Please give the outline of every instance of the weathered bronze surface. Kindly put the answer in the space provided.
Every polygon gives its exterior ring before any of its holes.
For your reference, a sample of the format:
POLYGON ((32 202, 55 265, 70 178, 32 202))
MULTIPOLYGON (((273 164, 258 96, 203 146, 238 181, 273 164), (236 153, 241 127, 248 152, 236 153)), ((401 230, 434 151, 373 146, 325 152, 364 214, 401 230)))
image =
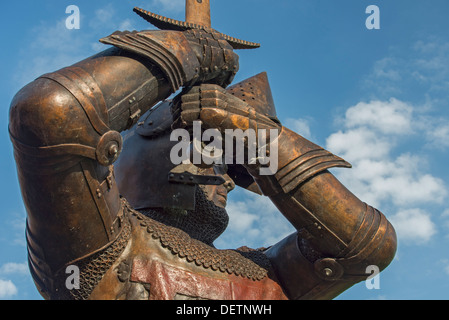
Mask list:
POLYGON ((210 28, 211 28, 211 21, 210 4, 210 0, 202 0, 200 1, 186 1, 186 22, 195 24, 210 28))
MULTIPOLYGON (((118 32, 100 41, 113 47, 74 65, 42 76, 19 91, 11 103, 9 128, 22 193, 28 216, 26 228, 30 269, 38 289, 45 299, 330 299, 366 279, 366 266, 375 265, 384 270, 392 260, 396 250, 395 230, 382 213, 361 201, 342 185, 327 169, 335 167, 351 167, 346 161, 316 145, 282 125, 278 119, 266 72, 229 87, 238 69, 238 57, 234 49, 256 48, 257 44, 230 37, 211 28, 209 0, 186 0, 186 22, 169 19, 138 8, 134 11, 162 30, 135 32, 118 32), (214 128, 224 135, 227 129, 255 130, 277 129, 275 139, 278 150, 278 170, 272 175, 260 175, 261 162, 228 165, 174 165, 170 158, 170 150, 176 142, 170 140, 170 133, 179 128, 190 130, 196 121, 200 121, 204 129, 214 128), (295 233, 269 248, 225 250, 214 249, 213 242, 228 224, 225 209, 227 193, 237 185, 268 197, 295 228, 295 233), (80 288, 67 287, 67 266, 76 266, 80 272, 80 288), (181 92, 173 100, 165 100, 180 88, 181 92)), ((269 151, 275 146, 271 141, 267 146, 269 151)))

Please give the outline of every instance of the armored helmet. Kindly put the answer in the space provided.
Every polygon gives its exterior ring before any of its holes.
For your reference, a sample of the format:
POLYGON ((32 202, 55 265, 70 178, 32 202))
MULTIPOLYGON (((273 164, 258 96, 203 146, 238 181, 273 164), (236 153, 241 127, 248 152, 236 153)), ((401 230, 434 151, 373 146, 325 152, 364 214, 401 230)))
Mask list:
MULTIPOLYGON (((174 208, 188 210, 195 210, 195 196, 197 185, 218 185, 225 182, 221 175, 223 168, 219 167, 215 174, 204 175, 199 173, 199 167, 191 163, 181 163, 172 161, 171 152, 180 141, 172 138, 174 115, 174 110, 177 104, 177 96, 172 100, 166 100, 157 105, 143 115, 134 127, 123 133, 123 149, 119 158, 115 165, 115 173, 120 192, 136 210, 152 208, 174 208)), ((276 113, 266 73, 264 72, 228 88, 227 92, 236 96, 243 100, 259 112, 277 121, 276 113)), ((253 178, 242 165, 227 164, 227 173, 236 185, 256 193, 262 194, 253 178)))

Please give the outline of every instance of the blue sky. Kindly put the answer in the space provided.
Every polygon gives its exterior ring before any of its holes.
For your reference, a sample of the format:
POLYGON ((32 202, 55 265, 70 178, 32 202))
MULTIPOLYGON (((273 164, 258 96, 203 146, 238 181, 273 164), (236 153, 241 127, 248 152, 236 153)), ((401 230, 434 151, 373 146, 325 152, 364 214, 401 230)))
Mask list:
MULTIPOLYGON (((338 299, 449 299, 449 205, 445 203, 449 192, 449 52, 447 16, 449 4, 446 0, 392 0, 277 0, 212 0, 212 24, 217 30, 242 39, 262 43, 261 49, 240 52, 240 70, 235 81, 239 81, 264 71, 268 73, 279 117, 285 125, 354 164, 352 169, 331 170, 347 187, 363 200, 383 211, 397 229, 399 245, 396 258, 380 277, 380 289, 368 290, 363 282, 341 295, 338 299), (380 8, 380 30, 367 30, 365 22, 369 15, 365 11, 370 4, 380 8)), ((7 129, 9 103, 20 88, 40 75, 74 63, 107 48, 97 40, 117 30, 141 30, 153 28, 131 11, 136 6, 180 20, 184 19, 183 0, 110 1, 58 0, 39 1, 23 0, 19 2, 3 2, 0 16, 1 37, 0 124, 1 167, 0 194, 2 206, 0 232, 0 299, 41 299, 34 286, 26 265, 26 248, 24 234, 25 216, 7 129), (65 27, 66 9, 70 5, 78 5, 81 15, 80 29, 69 30, 65 27)), ((230 196, 228 208, 231 218, 230 228, 216 244, 221 247, 234 248, 243 245, 257 247, 270 245, 292 232, 292 228, 266 199, 236 189, 230 196)))

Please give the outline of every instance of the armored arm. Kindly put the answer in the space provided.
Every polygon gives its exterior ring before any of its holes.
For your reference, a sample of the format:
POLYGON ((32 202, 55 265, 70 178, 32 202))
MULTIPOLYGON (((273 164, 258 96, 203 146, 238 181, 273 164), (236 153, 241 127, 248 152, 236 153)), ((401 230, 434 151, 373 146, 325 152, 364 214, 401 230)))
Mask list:
POLYGON ((213 30, 208 31, 193 29, 189 29, 183 32, 159 30, 155 31, 129 32, 117 32, 99 41, 113 45, 147 58, 155 63, 161 70, 170 84, 174 92, 182 86, 187 87, 197 84, 209 82, 225 87, 231 83, 239 68, 238 57, 229 43, 224 39, 222 35, 213 30))
POLYGON ((122 213, 123 209, 114 177, 112 163, 119 157, 122 141, 119 132, 138 119, 139 110, 150 107, 159 100, 165 98, 170 92, 169 84, 157 67, 140 58, 116 49, 111 49, 106 52, 83 61, 75 65, 41 77, 26 86, 16 95, 11 104, 9 130, 13 144, 20 186, 27 212, 27 239, 30 269, 39 290, 44 297, 54 299, 65 298, 63 275, 67 264, 81 265, 80 260, 103 250, 112 244, 123 234, 122 213))
POLYGON ((290 298, 295 299, 332 299, 356 283, 368 279, 367 266, 376 265, 380 271, 386 268, 394 257, 396 250, 396 235, 393 227, 382 213, 358 199, 333 176, 327 169, 337 166, 347 166, 343 160, 316 146, 297 134, 284 127, 278 138, 279 148, 279 170, 274 176, 259 176, 259 172, 247 167, 264 192, 296 229, 297 233, 280 242, 267 251, 279 278, 290 298), (297 271, 291 269, 293 265, 297 266, 297 271))
MULTIPOLYGON (((114 255, 125 247, 116 248, 116 243, 123 243, 124 231, 123 207, 114 177, 113 163, 119 156, 122 145, 120 132, 131 127, 144 112, 182 86, 206 79, 219 82, 228 81, 233 74, 217 67, 213 74, 207 70, 200 70, 201 66, 207 64, 214 70, 214 62, 206 62, 194 52, 200 40, 195 43, 187 41, 184 33, 175 31, 162 33, 145 32, 147 43, 139 44, 140 52, 130 46, 120 45, 66 68, 40 77, 19 91, 11 103, 9 130, 13 145, 20 185, 27 212, 27 240, 31 273, 42 295, 46 298, 65 298, 64 285, 65 266, 69 264, 81 265, 85 259, 113 247, 114 255), (180 76, 175 80, 173 71, 180 76)), ((214 50, 208 45, 203 45, 203 50, 214 50)), ((237 64, 235 55, 228 63, 237 64)), ((118 42, 122 36, 113 36, 118 42)), ((107 266, 98 269, 101 274, 107 266)))
POLYGON ((242 94, 238 98, 235 92, 227 91, 217 87, 204 85, 184 99, 183 108, 179 121, 185 125, 198 118, 207 126, 217 128, 223 133, 227 129, 255 130, 266 129, 274 129, 276 136, 264 146, 258 142, 257 148, 266 147, 271 154, 276 153, 277 169, 273 174, 261 174, 262 163, 247 163, 243 165, 257 184, 261 192, 270 198, 280 211, 296 229, 296 233, 270 248, 266 253, 272 263, 275 274, 290 299, 332 299, 356 283, 367 278, 366 268, 373 264, 381 270, 387 267, 395 255, 396 247, 396 237, 394 229, 382 213, 361 201, 342 185, 327 169, 335 167, 350 167, 350 164, 283 126, 266 110, 262 98, 252 96, 251 91, 258 91, 254 88, 257 84, 254 80, 240 85, 242 94), (199 93, 200 100, 193 98, 199 93), (247 88, 246 84, 251 83, 251 87, 247 88))

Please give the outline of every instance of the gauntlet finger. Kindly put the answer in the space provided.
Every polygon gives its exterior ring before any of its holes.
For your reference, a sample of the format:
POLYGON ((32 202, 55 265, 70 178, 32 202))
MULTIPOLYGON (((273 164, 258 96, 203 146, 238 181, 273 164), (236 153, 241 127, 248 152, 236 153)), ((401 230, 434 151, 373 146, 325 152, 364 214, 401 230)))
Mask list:
POLYGON ((226 102, 220 99, 216 98, 202 98, 201 103, 201 108, 204 109, 210 108, 219 109, 226 111, 228 106, 226 102))
POLYGON ((182 95, 181 99, 181 103, 184 104, 184 103, 199 102, 201 97, 200 94, 199 88, 198 87, 194 87, 193 89, 182 95))
POLYGON ((200 118, 203 122, 208 128, 216 128, 220 130, 225 129, 222 125, 223 121, 228 118, 228 113, 226 110, 214 108, 203 108, 200 113, 200 118))
POLYGON ((200 86, 200 90, 202 93, 213 92, 219 92, 225 94, 226 94, 226 90, 220 86, 215 84, 203 84, 200 86))
POLYGON ((199 87, 193 87, 187 93, 182 96, 181 101, 181 122, 186 126, 191 125, 193 121, 198 120, 201 107, 199 87))
POLYGON ((201 111, 198 107, 197 109, 193 109, 181 112, 181 119, 185 126, 191 125, 193 122, 199 120, 200 112, 201 111))

